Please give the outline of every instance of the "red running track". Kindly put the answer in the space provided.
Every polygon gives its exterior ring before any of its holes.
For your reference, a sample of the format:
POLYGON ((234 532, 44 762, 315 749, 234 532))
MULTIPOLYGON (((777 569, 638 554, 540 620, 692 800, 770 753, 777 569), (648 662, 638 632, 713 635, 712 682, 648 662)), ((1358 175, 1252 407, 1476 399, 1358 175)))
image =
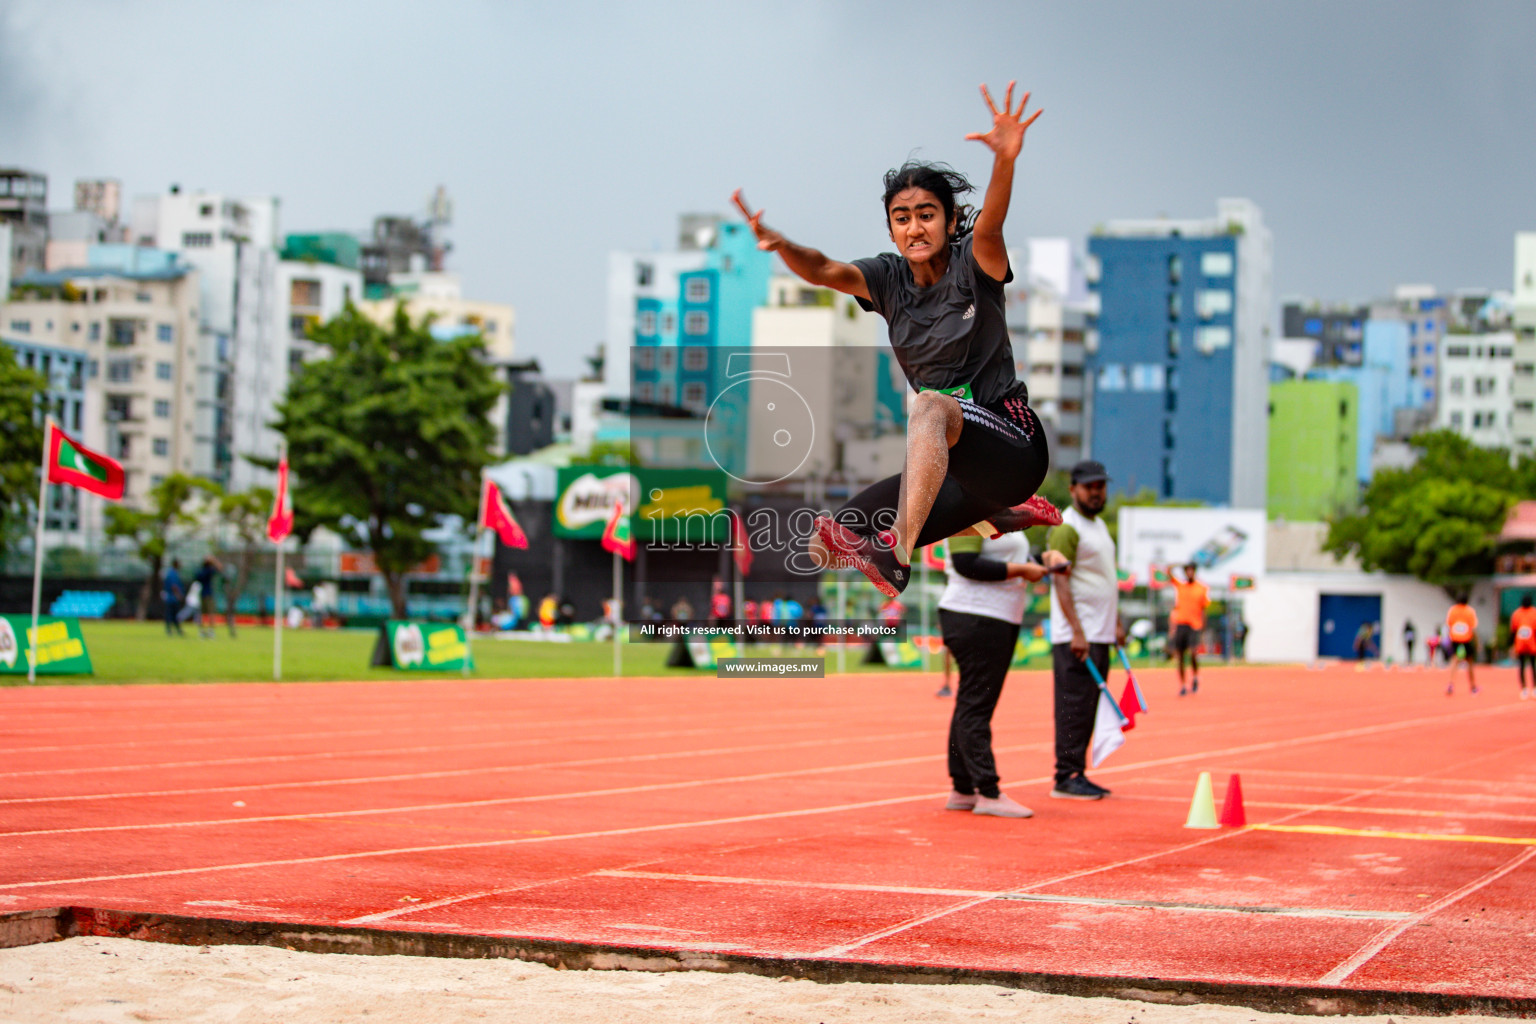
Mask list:
POLYGON ((1015 672, 994 721, 1006 790, 1037 810, 1033 820, 1003 820, 945 811, 944 739, 950 702, 934 699, 935 677, 909 674, 798 681, 659 679, 0 689, 0 911, 74 905, 125 911, 938 967, 1529 998, 1536 995, 1536 768, 1536 702, 1519 702, 1512 670, 1483 670, 1483 695, 1444 696, 1444 672, 1209 668, 1198 696, 1179 699, 1171 672, 1147 670, 1141 680, 1152 711, 1095 777, 1115 790, 1100 804, 1050 800, 1050 675, 1015 672), (1199 832, 1182 827, 1197 774, 1212 772, 1219 804, 1228 774, 1241 772, 1250 828, 1199 832))

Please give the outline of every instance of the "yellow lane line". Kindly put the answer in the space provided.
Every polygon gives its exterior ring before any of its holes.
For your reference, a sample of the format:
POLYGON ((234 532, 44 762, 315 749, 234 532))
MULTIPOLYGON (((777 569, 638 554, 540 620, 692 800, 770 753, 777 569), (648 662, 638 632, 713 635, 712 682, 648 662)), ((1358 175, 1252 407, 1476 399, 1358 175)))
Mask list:
POLYGON ((1536 846, 1536 837, 1510 837, 1456 834, 1399 832, 1369 829, 1352 829, 1332 826, 1278 825, 1255 824, 1247 827, 1251 830, 1294 833, 1414 840, 1480 843, 1525 846, 1536 846))

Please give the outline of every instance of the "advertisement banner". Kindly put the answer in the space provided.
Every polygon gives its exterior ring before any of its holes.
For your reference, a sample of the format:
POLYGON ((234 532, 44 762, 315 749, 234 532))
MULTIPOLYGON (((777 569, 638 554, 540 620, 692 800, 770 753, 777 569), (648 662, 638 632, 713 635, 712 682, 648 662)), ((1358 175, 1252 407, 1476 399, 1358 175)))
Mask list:
POLYGON ((698 543, 722 544, 729 541, 731 528, 725 473, 719 470, 689 469, 649 469, 618 466, 574 466, 558 469, 553 532, 558 537, 600 540, 616 503, 622 499, 633 512, 633 528, 639 542, 698 543))
POLYGON ((36 644, 21 641, 30 633, 31 619, 30 615, 0 615, 0 674, 27 674, 30 654, 35 645, 37 652, 37 675, 93 675, 93 667, 77 618, 40 617, 36 644))
MULTIPOLYGON (((381 626, 370 663, 374 667, 391 667, 402 670, 425 671, 463 671, 469 654, 464 629, 457 624, 421 623, 403 620, 388 620, 381 626)), ((468 665, 473 670, 472 659, 468 665)))
POLYGON ((1118 567, 1130 573, 1146 572, 1151 567, 1179 567, 1192 561, 1198 568, 1198 576, 1213 589, 1223 589, 1232 576, 1261 580, 1265 574, 1267 519, 1264 510, 1205 508, 1122 507, 1119 511, 1117 547, 1118 567))

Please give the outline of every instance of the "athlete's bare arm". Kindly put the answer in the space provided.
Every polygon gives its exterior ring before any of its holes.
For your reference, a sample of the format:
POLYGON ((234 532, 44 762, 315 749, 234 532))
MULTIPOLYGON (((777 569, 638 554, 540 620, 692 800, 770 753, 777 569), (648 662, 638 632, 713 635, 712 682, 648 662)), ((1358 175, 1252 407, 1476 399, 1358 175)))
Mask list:
POLYGON ((993 117, 993 127, 987 133, 968 133, 965 139, 980 141, 994 152, 994 163, 983 205, 973 226, 973 254, 980 268, 995 280, 1001 281, 1006 277, 1008 262, 1003 229, 1011 197, 1015 162, 1021 150, 1027 128, 1041 115, 1039 109, 1025 119, 1023 114, 1031 93, 1025 92, 1016 111, 1011 110, 1015 83, 1010 80, 1002 110, 997 108, 986 85, 981 85, 981 92, 993 117))
POLYGON ((752 212, 746 204, 739 189, 732 194, 732 201, 746 218, 758 241, 759 249, 778 253, 792 272, 809 283, 868 300, 870 295, 862 272, 853 265, 832 260, 819 251, 792 243, 780 233, 762 224, 763 211, 752 212))

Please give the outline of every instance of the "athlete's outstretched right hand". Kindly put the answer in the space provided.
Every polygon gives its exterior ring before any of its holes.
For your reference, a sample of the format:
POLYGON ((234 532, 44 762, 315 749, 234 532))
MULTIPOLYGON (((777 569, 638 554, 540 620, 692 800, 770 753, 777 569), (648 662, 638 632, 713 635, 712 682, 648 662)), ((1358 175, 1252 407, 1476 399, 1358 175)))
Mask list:
POLYGON ((783 247, 786 241, 783 235, 761 224, 762 213, 761 209, 754 215, 745 202, 741 190, 737 189, 733 192, 732 201, 747 220, 748 224, 758 241, 758 247, 762 250, 772 252, 777 251, 783 247))

